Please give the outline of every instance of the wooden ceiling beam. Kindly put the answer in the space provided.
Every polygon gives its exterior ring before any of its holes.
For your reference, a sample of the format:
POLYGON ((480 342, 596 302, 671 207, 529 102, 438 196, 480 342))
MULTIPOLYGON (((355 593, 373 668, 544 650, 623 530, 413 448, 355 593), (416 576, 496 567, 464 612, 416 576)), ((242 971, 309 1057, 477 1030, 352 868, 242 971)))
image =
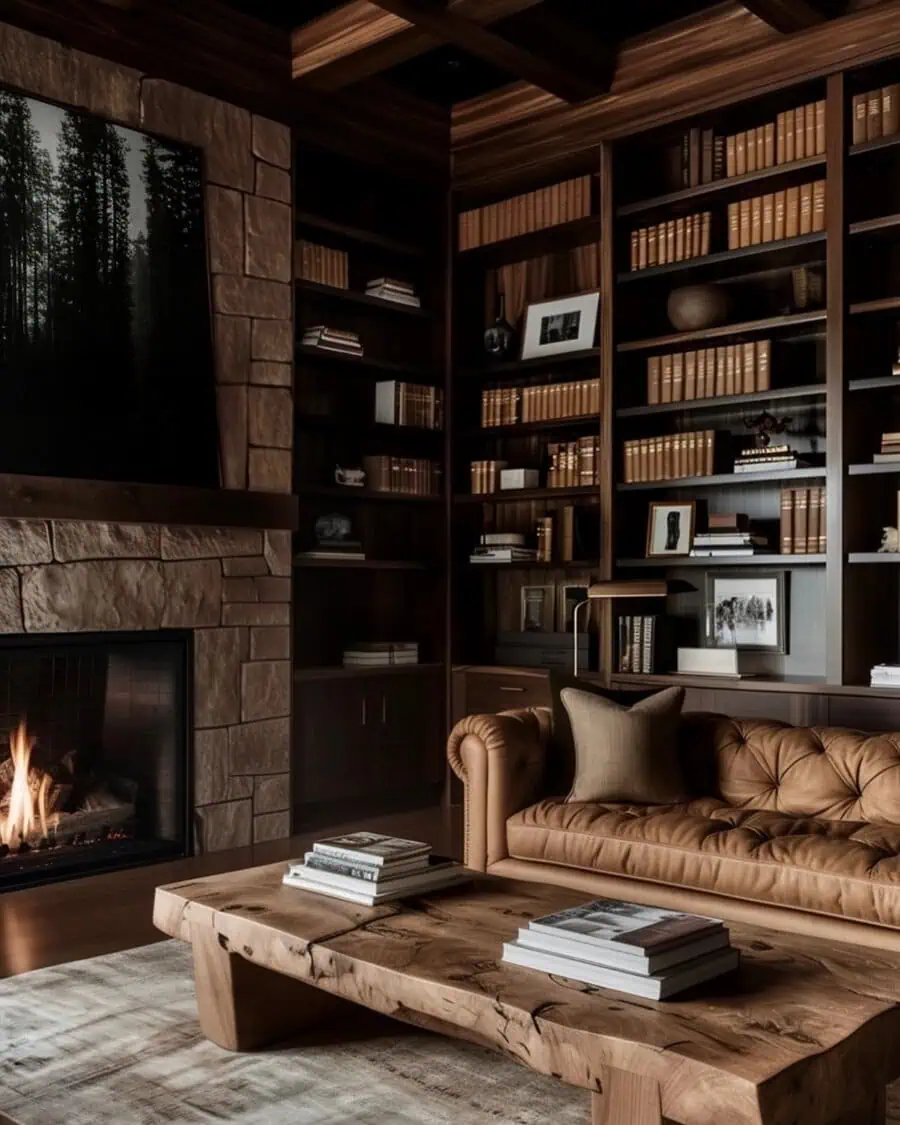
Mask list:
POLYGON ((798 31, 805 30, 840 14, 842 5, 828 3, 823 0, 741 0, 747 10, 779 32, 787 34, 798 31))
POLYGON ((579 103, 608 91, 611 74, 606 61, 589 74, 572 65, 562 65, 505 38, 443 5, 440 0, 376 0, 377 6, 482 59, 499 69, 549 92, 569 103, 579 103))

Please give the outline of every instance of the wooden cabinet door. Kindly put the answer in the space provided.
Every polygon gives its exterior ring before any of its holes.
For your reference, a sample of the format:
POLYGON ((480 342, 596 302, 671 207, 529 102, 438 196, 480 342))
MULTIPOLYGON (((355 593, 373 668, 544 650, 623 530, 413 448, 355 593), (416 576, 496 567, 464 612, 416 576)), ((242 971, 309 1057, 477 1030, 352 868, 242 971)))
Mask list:
POLYGON ((295 791, 301 804, 309 804, 355 798, 366 793, 369 752, 366 742, 370 729, 367 699, 364 691, 365 679, 347 680, 332 679, 303 682, 296 685, 293 722, 297 752, 296 766, 300 776, 295 791))
POLYGON ((371 792, 383 795, 419 789, 442 781, 444 777, 443 734, 443 684, 441 671, 416 674, 374 677, 368 681, 367 690, 372 719, 377 729, 368 731, 370 754, 368 774, 371 792))

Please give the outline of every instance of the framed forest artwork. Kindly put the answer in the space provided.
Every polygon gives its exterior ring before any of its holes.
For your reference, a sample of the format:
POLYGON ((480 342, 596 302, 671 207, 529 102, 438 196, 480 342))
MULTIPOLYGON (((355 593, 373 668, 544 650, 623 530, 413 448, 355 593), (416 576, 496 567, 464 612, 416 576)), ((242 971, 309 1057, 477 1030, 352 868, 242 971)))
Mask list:
POLYGON ((741 574, 714 572, 708 572, 706 576, 707 641, 710 645, 780 653, 787 652, 787 581, 785 571, 757 572, 749 570, 741 574))

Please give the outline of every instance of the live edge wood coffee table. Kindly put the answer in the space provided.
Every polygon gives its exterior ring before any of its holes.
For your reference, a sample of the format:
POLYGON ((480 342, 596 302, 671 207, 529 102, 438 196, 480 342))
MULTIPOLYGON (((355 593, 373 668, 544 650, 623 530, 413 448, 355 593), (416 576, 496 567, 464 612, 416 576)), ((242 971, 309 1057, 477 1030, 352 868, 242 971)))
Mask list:
POLYGON ((471 885, 372 909, 282 886, 283 863, 157 888, 153 920, 159 929, 192 944, 200 1025, 207 1036, 223 1047, 240 1051, 267 1045, 332 1017, 353 1018, 353 1003, 413 1024, 493 1047, 532 1069, 591 1092, 594 1125, 658 1125, 669 1120, 692 1125, 864 1125, 884 1121, 884 1087, 900 1073, 900 955, 734 925, 732 941, 743 953, 739 971, 660 1004, 500 963, 501 946, 529 919, 585 901, 590 896, 560 888, 480 876, 471 885))

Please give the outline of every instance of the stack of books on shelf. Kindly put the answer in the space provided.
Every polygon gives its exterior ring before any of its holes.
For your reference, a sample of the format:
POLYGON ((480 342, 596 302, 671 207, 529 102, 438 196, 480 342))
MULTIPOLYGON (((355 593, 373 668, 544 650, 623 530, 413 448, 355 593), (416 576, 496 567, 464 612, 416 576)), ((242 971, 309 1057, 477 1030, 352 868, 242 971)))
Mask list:
POLYGON ((649 357, 647 361, 647 395, 648 405, 752 393, 769 390, 771 379, 771 340, 757 340, 685 352, 649 357))
POLYGON ((900 688, 900 665, 883 664, 879 664, 872 667, 870 671, 870 686, 877 687, 885 687, 900 688))
POLYGON ((317 841, 305 855, 303 863, 291 863, 282 881, 285 885, 368 906, 372 906, 409 896, 427 894, 467 881, 471 876, 467 869, 449 858, 431 855, 431 846, 425 843, 361 831, 317 841))
POLYGON ((493 493, 499 490, 501 471, 507 467, 508 462, 499 460, 478 460, 470 462, 470 470, 471 492, 475 494, 493 493))
POLYGON ((631 231, 630 243, 630 269, 634 271, 700 257, 710 254, 711 228, 711 212, 705 211, 631 231))
POLYGON ((518 939, 503 944, 503 961, 603 988, 607 988, 653 1000, 663 1000, 697 984, 735 970, 739 963, 739 952, 730 946, 729 934, 722 921, 614 900, 599 899, 531 921, 518 931, 518 939))
POLYGON ((728 204, 728 249, 732 250, 791 238, 825 230, 825 179, 728 204))
POLYGON ((412 495, 436 495, 440 492, 441 469, 438 463, 428 459, 403 457, 388 455, 364 456, 363 464, 366 474, 366 482, 369 489, 381 492, 397 492, 412 495))
POLYGON ((366 558, 361 541, 354 539, 346 539, 336 540, 332 543, 319 541, 315 547, 298 553, 298 559, 306 559, 340 561, 352 560, 357 561, 364 561, 366 558))
POLYGON ((727 136, 725 140, 726 158, 726 177, 738 176, 793 162, 808 157, 826 154, 826 125, 825 100, 820 100, 779 113, 774 122, 727 136))
POLYGON ((418 664, 418 642, 356 642, 344 650, 342 664, 346 667, 379 667, 418 664))
POLYGON ((815 486, 808 488, 794 488, 781 490, 780 544, 781 554, 824 554, 827 547, 826 522, 826 486, 815 486))
POLYGON ((534 548, 526 547, 524 534, 509 532, 482 533, 479 544, 470 555, 470 562, 480 564, 498 564, 537 561, 538 553, 534 548))
POLYGON ((463 251, 590 216, 591 212, 591 176, 585 175, 461 213, 458 217, 458 236, 459 250, 463 251))
POLYGON ((793 469, 801 467, 808 467, 809 462, 803 459, 786 444, 761 447, 751 447, 742 451, 735 457, 733 471, 737 473, 749 473, 779 469, 793 469))
POLYGON ((756 554, 765 553, 771 550, 771 544, 767 535, 754 531, 746 514, 740 513, 717 513, 708 515, 708 531, 695 533, 690 556, 701 558, 751 557, 756 554))
POLYGON ((856 95, 852 99, 852 143, 857 144, 896 134, 900 128, 900 85, 893 84, 856 95))
POLYGON ((671 620, 660 615, 622 615, 617 618, 617 670, 621 673, 653 674, 670 671, 673 655, 671 620))
POLYGON ((412 284, 387 277, 380 277, 367 283, 365 292, 367 296, 373 297, 416 308, 421 307, 421 302, 412 284))
POLYGON ((343 289, 347 289, 349 285, 348 256, 346 252, 323 246, 303 240, 297 240, 295 247, 295 275, 297 279, 310 281, 343 289))
POLYGON ((881 438, 881 445, 880 452, 873 455, 873 463, 890 463, 900 461, 900 433, 896 432, 883 432, 881 438))
POLYGON ((672 435, 630 440, 624 443, 624 483, 660 481, 687 477, 712 475, 714 471, 716 444, 716 431, 706 430, 672 435))
POLYGON ((433 430, 441 429, 443 425, 443 391, 433 386, 408 383, 395 380, 377 382, 375 388, 375 423, 415 427, 433 430))
POLYGON ((549 443, 547 447, 549 462, 547 488, 585 487, 599 484, 601 467, 599 435, 590 435, 571 442, 549 443))
POLYGON ((481 396, 481 427, 493 427, 538 421, 565 419, 598 415, 600 410, 600 379, 591 379, 563 383, 524 387, 508 387, 484 390, 481 396))
POLYGON ((362 357, 364 353, 358 334, 354 332, 335 329, 322 325, 305 328, 302 340, 303 345, 321 350, 353 356, 362 357))

